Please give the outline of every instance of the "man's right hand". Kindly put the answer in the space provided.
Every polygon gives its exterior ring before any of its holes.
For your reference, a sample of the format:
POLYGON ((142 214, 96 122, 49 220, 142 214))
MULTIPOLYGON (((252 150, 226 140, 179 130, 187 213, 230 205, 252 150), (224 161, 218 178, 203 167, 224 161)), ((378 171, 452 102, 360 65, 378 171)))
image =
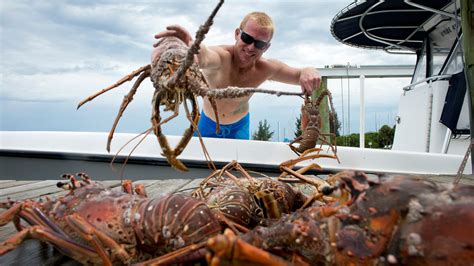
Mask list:
MULTIPOLYGON (((182 27, 178 25, 171 25, 166 27, 166 30, 155 35, 156 40, 157 39, 161 39, 160 38, 173 36, 178 38, 182 40, 186 45, 191 46, 193 40, 191 36, 187 30, 182 27)), ((158 46, 154 43, 154 47, 158 46)))

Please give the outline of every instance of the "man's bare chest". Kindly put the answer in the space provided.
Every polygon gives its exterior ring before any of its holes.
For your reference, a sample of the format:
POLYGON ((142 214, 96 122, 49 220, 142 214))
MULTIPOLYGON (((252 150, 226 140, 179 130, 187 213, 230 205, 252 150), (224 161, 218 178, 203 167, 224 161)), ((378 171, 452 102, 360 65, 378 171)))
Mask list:
POLYGON ((241 74, 237 71, 229 73, 228 74, 229 86, 246 87, 257 87, 262 84, 262 83, 268 79, 268 76, 262 71, 250 71, 242 73, 241 74))

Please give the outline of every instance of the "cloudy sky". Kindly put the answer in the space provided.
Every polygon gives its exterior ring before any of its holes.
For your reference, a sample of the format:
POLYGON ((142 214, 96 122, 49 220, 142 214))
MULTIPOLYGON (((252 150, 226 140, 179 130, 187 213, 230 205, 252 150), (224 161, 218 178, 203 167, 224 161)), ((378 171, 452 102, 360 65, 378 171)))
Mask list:
MULTIPOLYGON (((94 100, 76 111, 77 103, 89 95, 113 83, 125 75, 141 66, 148 64, 155 34, 171 24, 180 24, 193 33, 205 21, 217 1, 204 0, 136 1, 106 0, 44 1, 5 0, 0 6, 1 19, 0 32, 0 80, 0 130, 106 131, 110 129, 123 97, 130 88, 131 84, 127 84, 94 100)), ((415 56, 390 55, 382 51, 358 49, 343 45, 333 38, 330 31, 331 20, 342 9, 353 1, 347 0, 308 0, 304 1, 252 0, 227 0, 217 15, 214 24, 204 42, 208 45, 233 44, 233 33, 244 15, 255 10, 267 12, 273 19, 277 28, 270 48, 263 56, 278 59, 294 67, 310 66, 319 67, 336 64, 367 65, 414 64, 415 56)), ((409 79, 368 79, 366 83, 366 125, 368 132, 384 124, 392 125, 397 111, 397 103, 402 87, 408 84, 409 79)), ((298 98, 281 98, 257 95, 251 99, 251 131, 255 130, 259 120, 267 119, 275 132, 275 136, 293 138, 294 125, 302 100, 298 98)), ((148 80, 143 83, 119 124, 118 132, 142 132, 150 127, 151 100, 153 88, 148 80)), ((347 114, 351 114, 351 126, 346 125, 345 132, 358 132, 358 118, 359 80, 329 80, 329 85, 340 120, 342 120, 343 103, 340 91, 344 92, 344 117, 347 125, 347 114), (351 97, 350 113, 347 101, 351 97)), ((181 134, 187 122, 182 117, 168 123, 165 129, 167 134, 181 134)), ((268 82, 263 84, 263 88, 293 91, 300 91, 300 87, 268 82)))

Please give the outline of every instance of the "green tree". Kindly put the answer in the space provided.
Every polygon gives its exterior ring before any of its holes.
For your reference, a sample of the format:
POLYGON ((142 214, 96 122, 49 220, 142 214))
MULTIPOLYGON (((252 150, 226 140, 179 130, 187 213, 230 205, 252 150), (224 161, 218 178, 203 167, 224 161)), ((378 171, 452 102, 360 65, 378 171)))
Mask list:
POLYGON ((395 131, 395 127, 391 128, 391 127, 387 125, 384 125, 379 129, 378 134, 380 147, 383 148, 387 147, 393 143, 394 135, 395 131))
POLYGON ((259 121, 258 129, 252 135, 252 139, 255 140, 259 140, 266 141, 270 140, 274 133, 274 131, 270 131, 270 125, 268 124, 266 119, 264 119, 262 123, 262 121, 259 121))
POLYGON ((299 117, 296 118, 296 120, 295 124, 296 130, 294 131, 295 139, 301 135, 302 134, 301 125, 301 119, 302 115, 300 113, 299 117))
MULTIPOLYGON (((389 125, 384 125, 376 132, 369 132, 365 133, 365 147, 372 148, 385 148, 389 147, 393 142, 395 130, 395 125, 392 129, 389 125)), ((336 140, 337 146, 344 146, 359 147, 359 134, 357 133, 344 136, 337 136, 336 140)))
POLYGON ((365 147, 372 148, 381 148, 380 144, 380 140, 378 132, 367 132, 365 135, 365 147))

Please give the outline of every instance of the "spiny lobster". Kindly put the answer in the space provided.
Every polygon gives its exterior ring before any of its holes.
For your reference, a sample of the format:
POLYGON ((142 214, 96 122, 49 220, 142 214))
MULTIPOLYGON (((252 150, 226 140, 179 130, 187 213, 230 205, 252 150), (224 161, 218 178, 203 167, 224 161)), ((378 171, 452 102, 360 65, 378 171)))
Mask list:
POLYGON ((221 232, 228 227, 237 232, 247 232, 266 218, 278 218, 284 213, 288 213, 301 205, 295 192, 286 184, 267 178, 258 180, 250 176, 235 160, 205 180, 194 194, 204 201, 182 194, 164 195, 148 198, 143 184, 133 187, 128 179, 122 183, 123 190, 110 189, 94 181, 84 173, 76 174, 81 180, 70 174, 62 176, 70 182, 59 182, 57 186, 69 190, 68 194, 53 200, 48 199, 37 201, 32 200, 18 201, 9 200, 0 203, 0 208, 8 209, 0 215, 0 227, 12 221, 19 232, 0 243, 0 256, 16 248, 26 239, 35 238, 52 244, 62 253, 84 264, 104 264, 155 263, 193 261, 201 259, 206 252, 206 240, 221 232), (230 172, 235 168, 246 177, 238 179, 230 172), (219 174, 227 176, 228 180, 222 183, 219 174), (27 228, 21 224, 21 219, 31 225, 27 228))
POLYGON ((284 217, 267 227, 260 226, 242 236, 237 236, 229 231, 208 240, 208 247, 212 252, 213 256, 208 256, 212 265, 247 264, 276 265, 370 265, 388 264, 399 265, 444 265, 448 264, 471 265, 474 261, 474 230, 470 227, 474 221, 474 185, 461 185, 457 186, 435 183, 422 178, 401 176, 394 176, 377 180, 371 180, 363 172, 338 172, 340 183, 330 189, 333 193, 338 190, 349 190, 351 198, 345 202, 334 201, 321 206, 320 202, 308 208, 297 211, 284 217))
MULTIPOLYGON (((162 154, 174 169, 187 171, 187 167, 176 158, 183 152, 196 130, 199 119, 199 109, 196 96, 208 97, 214 110, 217 119, 217 111, 214 99, 243 97, 256 93, 263 93, 281 95, 301 95, 301 93, 284 92, 252 88, 242 88, 232 87, 216 89, 210 89, 205 77, 194 60, 194 56, 199 53, 200 46, 211 26, 214 18, 224 1, 220 0, 208 19, 197 31, 195 40, 189 49, 185 43, 176 37, 163 37, 156 45, 153 55, 153 60, 151 64, 139 68, 121 79, 114 84, 90 96, 78 104, 78 108, 102 94, 138 77, 130 91, 123 99, 119 112, 109 133, 106 151, 110 151, 110 145, 117 125, 120 118, 135 94, 142 81, 149 77, 152 81, 155 91, 153 95, 151 122, 153 127, 145 132, 148 133, 153 130, 162 149, 162 154), (185 130, 182 138, 173 150, 162 131, 161 126, 179 115, 179 106, 184 103, 185 111, 190 124, 189 128, 185 130), (173 111, 172 115, 162 121, 160 114, 160 106, 165 106, 164 111, 173 111), (192 111, 190 112, 185 100, 191 101, 192 111)), ((208 159, 209 157, 201 139, 201 144, 208 159)), ((219 131, 219 120, 215 131, 219 131)))
POLYGON ((331 158, 336 159, 339 163, 339 159, 337 155, 337 148, 335 143, 336 137, 334 133, 321 133, 320 128, 321 124, 320 105, 326 95, 328 97, 330 108, 329 115, 332 124, 336 125, 334 119, 335 111, 332 99, 332 95, 329 90, 324 89, 320 91, 319 96, 315 99, 309 96, 305 96, 304 104, 301 108, 301 128, 302 134, 289 143, 289 148, 298 155, 298 158, 289 160, 281 163, 279 168, 282 172, 281 179, 288 174, 295 176, 296 174, 299 179, 306 179, 301 175, 305 172, 311 169, 322 169, 319 165, 314 163, 298 171, 292 170, 293 166, 302 161, 315 159, 318 158, 331 158), (321 144, 327 144, 334 154, 321 154, 322 148, 320 147, 316 147, 318 140, 321 144), (334 143, 330 143, 326 138, 332 139, 334 143))
POLYGON ((181 162, 177 158, 182 152, 190 140, 199 120, 199 113, 196 96, 202 94, 202 90, 209 87, 205 78, 197 65, 194 61, 194 55, 198 53, 199 47, 205 35, 209 30, 214 17, 219 9, 223 4, 223 0, 221 0, 215 8, 211 15, 197 33, 196 40, 190 49, 180 40, 174 37, 163 38, 158 44, 154 52, 154 58, 152 64, 141 67, 121 79, 111 86, 104 89, 80 102, 78 108, 87 102, 92 100, 96 97, 129 81, 138 76, 137 80, 128 94, 124 98, 117 116, 108 137, 107 150, 110 151, 110 146, 112 138, 119 120, 128 105, 132 100, 135 93, 143 80, 150 76, 155 88, 152 103, 152 115, 151 119, 153 131, 157 137, 163 152, 162 154, 174 168, 185 172, 188 168, 181 162), (184 103, 185 108, 188 118, 191 123, 190 127, 185 131, 181 140, 175 149, 171 149, 169 145, 166 136, 162 133, 161 125, 178 116, 180 103, 184 103), (160 115, 160 106, 165 105, 165 111, 173 111, 174 114, 162 121, 160 115), (192 110, 190 114, 185 100, 190 100, 192 105, 192 110))
POLYGON ((267 218, 273 219, 280 218, 283 213, 289 213, 297 209, 303 205, 307 198, 301 192, 285 183, 272 178, 267 177, 253 178, 237 161, 232 161, 220 170, 216 171, 202 181, 199 187, 191 195, 206 202, 211 209, 215 209, 230 220, 247 228, 252 228, 267 218), (239 177, 231 171, 236 170, 240 175, 239 177))
POLYGON ((70 190, 68 194, 55 200, 48 200, 41 202, 29 200, 19 202, 9 201, 1 203, 0 207, 8 209, 0 215, 0 226, 13 221, 19 232, 0 243, 0 255, 10 251, 20 245, 26 238, 35 238, 51 243, 64 254, 84 264, 97 264, 110 265, 114 263, 129 264, 133 262, 141 262, 201 242, 221 231, 221 227, 216 216, 203 202, 183 194, 162 195, 154 198, 147 198, 143 187, 131 188, 131 182, 124 182, 124 191, 109 189, 100 184, 93 181, 85 174, 80 174, 82 180, 78 180, 72 175, 65 176, 70 179, 69 183, 60 182, 58 185, 70 190), (23 227, 20 223, 20 219, 26 221, 31 227, 23 227))

